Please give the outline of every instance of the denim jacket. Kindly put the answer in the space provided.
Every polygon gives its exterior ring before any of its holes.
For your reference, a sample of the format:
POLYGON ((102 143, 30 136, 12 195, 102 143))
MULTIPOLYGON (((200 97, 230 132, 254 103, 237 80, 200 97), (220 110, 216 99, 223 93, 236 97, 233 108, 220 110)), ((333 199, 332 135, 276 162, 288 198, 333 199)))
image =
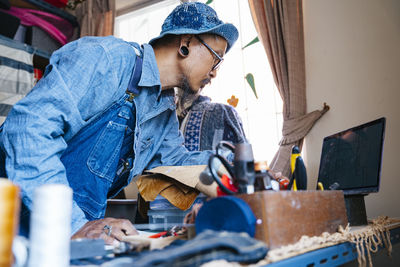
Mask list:
POLYGON ((223 140, 235 144, 247 142, 240 117, 234 107, 220 103, 213 103, 209 97, 200 95, 194 102, 181 122, 180 127, 184 137, 184 146, 190 151, 214 150, 219 142, 223 140))
MULTIPOLYGON (((126 96, 125 92, 135 65, 136 53, 143 58, 142 74, 139 82, 140 94, 134 98, 136 117, 133 148, 134 154, 134 162, 126 185, 136 176, 142 173, 144 169, 149 169, 162 165, 185 165, 206 164, 211 152, 188 152, 183 145, 183 138, 179 130, 172 91, 162 91, 158 69, 153 49, 148 43, 141 46, 135 43, 129 43, 117 38, 110 36, 108 37, 85 37, 70 43, 53 53, 44 76, 24 99, 14 105, 5 122, 0 137, 0 145, 3 155, 0 159, 0 174, 6 176, 21 187, 21 194, 24 205, 31 209, 34 188, 46 183, 58 183, 70 185, 65 167, 60 159, 67 147, 67 143, 87 125, 98 117, 105 110, 126 96)), ((81 197, 74 194, 72 217, 72 234, 80 229, 88 220, 75 199, 81 197)))

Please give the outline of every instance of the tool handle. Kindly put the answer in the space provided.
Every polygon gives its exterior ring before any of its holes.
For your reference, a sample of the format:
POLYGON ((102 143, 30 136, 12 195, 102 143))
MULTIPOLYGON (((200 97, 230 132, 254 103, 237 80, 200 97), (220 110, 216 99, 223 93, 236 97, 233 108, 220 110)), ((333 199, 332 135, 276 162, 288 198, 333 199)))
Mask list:
POLYGON ((296 164, 294 172, 296 186, 298 190, 307 190, 307 174, 304 162, 302 158, 303 157, 298 156, 296 160, 296 164))
POLYGON ((216 147, 216 153, 217 155, 221 155, 220 152, 220 150, 224 147, 228 149, 233 153, 235 152, 235 146, 230 143, 226 141, 223 141, 223 140, 219 142, 216 147))
POLYGON ((322 183, 320 182, 318 182, 317 185, 318 190, 324 191, 324 188, 322 183))
POLYGON ((232 167, 224 157, 220 155, 216 154, 210 156, 208 164, 209 169, 213 178, 221 189, 224 192, 229 195, 232 195, 236 193, 232 191, 225 186, 221 181, 218 175, 216 170, 213 168, 212 167, 212 162, 214 159, 215 158, 219 159, 222 164, 226 169, 231 177, 233 178, 234 176, 232 167))

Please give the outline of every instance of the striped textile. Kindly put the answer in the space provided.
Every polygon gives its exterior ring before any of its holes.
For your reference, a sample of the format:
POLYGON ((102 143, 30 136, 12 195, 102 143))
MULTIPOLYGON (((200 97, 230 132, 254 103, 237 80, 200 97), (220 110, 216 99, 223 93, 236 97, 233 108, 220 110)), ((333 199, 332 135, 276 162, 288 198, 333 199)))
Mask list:
POLYGON ((2 123, 10 110, 15 103, 21 99, 31 90, 34 84, 33 54, 19 48, 16 48, 0 44, 0 123, 2 123))

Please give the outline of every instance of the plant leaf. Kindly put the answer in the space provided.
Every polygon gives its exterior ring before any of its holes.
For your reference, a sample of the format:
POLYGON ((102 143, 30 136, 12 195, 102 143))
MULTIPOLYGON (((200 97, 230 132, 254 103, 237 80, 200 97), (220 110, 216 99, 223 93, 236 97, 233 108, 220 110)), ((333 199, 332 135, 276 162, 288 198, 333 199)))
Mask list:
POLYGON ((245 49, 245 48, 258 42, 259 42, 259 40, 258 36, 256 37, 250 42, 241 49, 245 49))
POLYGON ((254 77, 252 73, 248 73, 245 77, 248 83, 252 89, 253 92, 256 98, 257 100, 258 98, 258 96, 255 88, 255 84, 254 77))
POLYGON ((213 1, 214 0, 209 0, 205 3, 208 5, 212 3, 213 1))

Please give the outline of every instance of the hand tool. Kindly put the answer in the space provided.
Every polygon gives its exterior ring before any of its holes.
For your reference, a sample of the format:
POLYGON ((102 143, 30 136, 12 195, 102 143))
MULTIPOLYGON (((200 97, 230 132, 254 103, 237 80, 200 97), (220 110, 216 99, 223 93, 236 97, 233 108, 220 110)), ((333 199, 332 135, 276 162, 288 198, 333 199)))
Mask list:
POLYGON ((172 228, 177 226, 180 227, 186 227, 184 228, 194 227, 194 224, 175 223, 155 223, 153 224, 134 224, 135 229, 138 230, 148 230, 155 231, 160 230, 164 231, 164 230, 172 228))
POLYGON ((234 146, 229 143, 225 141, 221 141, 217 146, 216 153, 210 156, 208 164, 209 169, 211 174, 213 178, 221 189, 225 194, 232 195, 236 193, 245 193, 249 194, 254 192, 255 173, 254 168, 254 161, 252 149, 251 144, 247 143, 241 143, 234 146), (237 192, 232 191, 223 184, 221 180, 221 176, 217 172, 215 168, 214 159, 218 159, 220 161, 227 171, 229 176, 232 178, 232 184, 239 189, 237 192), (220 150, 223 146, 234 152, 233 166, 224 156, 221 155, 220 150))
MULTIPOLYGON (((230 190, 235 193, 239 192, 238 191, 238 188, 234 185, 231 179, 225 174, 223 174, 221 178, 221 183, 230 190)), ((217 196, 220 196, 229 195, 223 191, 220 187, 217 187, 217 196)))
POLYGON ((269 173, 272 178, 278 183, 278 190, 288 190, 288 186, 290 182, 291 181, 280 173, 274 173, 269 170, 269 173))
POLYGON ((307 188, 307 175, 306 170, 303 159, 302 159, 299 148, 297 146, 293 146, 292 148, 291 161, 291 177, 290 182, 287 188, 291 190, 292 186, 294 191, 301 190, 306 190, 307 188))
POLYGON ((259 162, 255 162, 255 167, 256 177, 254 185, 255 187, 255 191, 273 190, 272 189, 271 180, 275 179, 270 175, 268 165, 266 161, 257 161, 259 162))

